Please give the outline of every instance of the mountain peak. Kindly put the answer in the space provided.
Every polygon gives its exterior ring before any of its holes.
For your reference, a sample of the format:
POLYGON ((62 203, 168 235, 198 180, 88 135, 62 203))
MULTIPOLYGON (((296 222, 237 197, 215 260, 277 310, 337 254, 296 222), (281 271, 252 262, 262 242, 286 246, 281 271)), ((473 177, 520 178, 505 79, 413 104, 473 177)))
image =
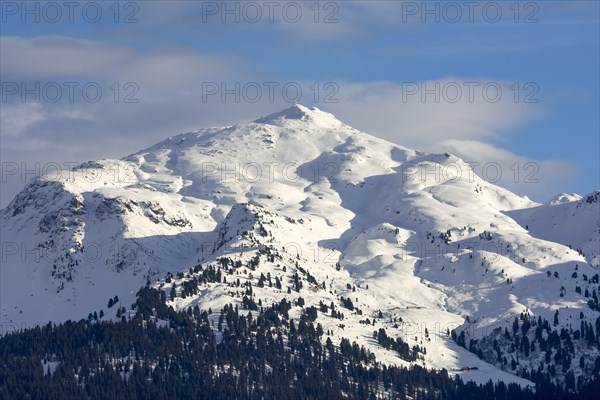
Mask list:
MULTIPOLYGON (((555 335, 576 320, 592 325, 599 317, 598 306, 581 294, 592 290, 600 260, 598 231, 600 191, 574 202, 546 208, 473 175, 470 165, 450 154, 428 154, 407 149, 357 130, 318 108, 296 105, 249 123, 208 128, 175 136, 120 160, 101 160, 84 163, 71 174, 52 175, 32 181, 0 214, 0 233, 11 240, 3 250, 0 268, 0 327, 80 319, 103 307, 107 318, 117 318, 118 307, 105 308, 107 297, 118 295, 122 304, 133 304, 135 290, 148 282, 173 294, 169 303, 179 312, 189 306, 217 310, 230 303, 247 307, 256 298, 269 308, 285 299, 295 306, 289 317, 293 320, 311 306, 318 310, 317 318, 334 343, 340 343, 343 336, 354 335, 368 350, 382 355, 387 362, 398 362, 398 350, 369 339, 375 329, 401 334, 403 319, 426 336, 405 335, 408 348, 428 346, 415 362, 427 368, 462 371, 486 383, 492 376, 523 383, 505 370, 496 353, 519 356, 524 372, 535 367, 543 352, 538 345, 527 359, 502 332, 513 328, 515 317, 524 322, 525 314, 552 320, 560 310, 560 318, 545 335, 555 335), (456 345, 440 327, 452 327, 464 343, 478 343, 477 353, 456 345), (253 295, 243 301, 238 298, 251 289, 253 295), (293 298, 302 296, 304 307, 293 298), (323 305, 332 305, 326 314, 323 305)), ((585 341, 574 340, 567 357, 571 360, 599 352, 585 341)), ((586 374, 575 362, 568 372, 577 381, 586 374)), ((564 369, 558 364, 555 379, 566 379, 564 369)))
POLYGON ((553 205, 562 204, 579 200, 583 197, 575 193, 571 194, 565 193, 560 193, 545 203, 543 204, 552 206, 553 205))
POLYGON ((307 123, 311 123, 323 126, 328 125, 338 125, 342 124, 334 115, 321 110, 316 107, 307 107, 301 104, 295 103, 290 107, 278 112, 260 118, 254 121, 255 123, 259 123, 275 125, 284 125, 293 121, 299 121, 307 123))

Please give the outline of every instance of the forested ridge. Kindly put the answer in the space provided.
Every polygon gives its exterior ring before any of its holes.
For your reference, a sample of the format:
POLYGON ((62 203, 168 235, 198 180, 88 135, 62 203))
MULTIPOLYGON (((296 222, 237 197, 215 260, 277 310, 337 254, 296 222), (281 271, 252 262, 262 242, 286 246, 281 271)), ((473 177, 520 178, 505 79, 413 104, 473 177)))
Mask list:
MULTIPOLYGON (((544 374, 529 377, 536 383, 536 391, 505 383, 478 385, 463 382, 446 371, 431 371, 418 366, 407 368, 380 364, 368 350, 346 339, 337 344, 332 343, 316 320, 314 310, 307 308, 297 321, 289 317, 290 302, 285 300, 266 308, 252 312, 228 305, 217 314, 194 307, 178 313, 166 304, 166 293, 147 287, 139 290, 133 310, 118 321, 99 321, 92 319, 45 325, 5 335, 0 340, 0 398, 5 399, 202 399, 428 399, 584 399, 596 399, 600 389, 597 379, 581 387, 578 393, 553 385, 544 374)), ((385 336, 383 332, 373 332, 379 341, 399 351, 407 351, 401 343, 385 336)))

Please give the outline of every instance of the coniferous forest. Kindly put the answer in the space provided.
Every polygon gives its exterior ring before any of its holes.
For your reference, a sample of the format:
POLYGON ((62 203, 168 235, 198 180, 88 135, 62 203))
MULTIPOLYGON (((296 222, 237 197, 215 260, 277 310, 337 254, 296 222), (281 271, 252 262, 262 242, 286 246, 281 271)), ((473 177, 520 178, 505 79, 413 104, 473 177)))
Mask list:
MULTIPOLYGON (((70 321, 57 325, 51 324, 8 334, 0 339, 0 399, 311 399, 541 399, 596 399, 600 390, 599 380, 590 382, 576 393, 554 385, 541 374, 529 378, 537 384, 535 390, 504 383, 477 385, 471 382, 466 383, 444 371, 431 371, 418 366, 407 368, 380 364, 369 351, 345 339, 335 346, 326 336, 309 307, 296 322, 288 317, 289 303, 284 299, 278 304, 252 312, 227 305, 218 313, 192 308, 178 313, 166 304, 166 293, 147 287, 139 291, 131 312, 122 315, 120 321, 99 321, 93 318, 76 322, 70 321)), ((409 351, 380 332, 373 332, 380 342, 404 352, 409 351)))

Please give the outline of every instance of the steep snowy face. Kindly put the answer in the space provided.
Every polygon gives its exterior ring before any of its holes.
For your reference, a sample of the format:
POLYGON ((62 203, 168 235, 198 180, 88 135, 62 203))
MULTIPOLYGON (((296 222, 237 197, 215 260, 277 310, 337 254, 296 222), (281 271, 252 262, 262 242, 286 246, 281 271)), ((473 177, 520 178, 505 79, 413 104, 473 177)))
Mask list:
MULTIPOLYGON (((509 326, 521 312, 551 320, 556 309, 561 311, 559 326, 568 326, 584 312, 584 320, 592 322, 599 315, 582 293, 593 290, 595 270, 581 253, 565 245, 598 242, 598 227, 578 231, 578 223, 598 210, 597 195, 572 202, 544 207, 480 179, 464 161, 450 154, 427 154, 399 146, 359 131, 316 108, 298 105, 244 124, 210 128, 174 136, 122 159, 87 162, 68 174, 34 179, 2 212, 1 322, 5 331, 37 323, 85 318, 91 311, 103 309, 109 319, 122 306, 129 306, 140 285, 152 284, 174 293, 173 305, 183 308, 192 305, 215 309, 221 304, 242 302, 238 287, 253 287, 267 305, 288 295, 324 310, 320 303, 346 308, 344 322, 321 315, 338 339, 349 335, 371 347, 373 331, 383 326, 412 345, 427 345, 431 351, 419 361, 430 367, 455 369, 478 365, 478 372, 465 372, 470 379, 509 378, 495 366, 485 363, 452 341, 448 332, 456 328, 483 342, 494 329, 509 326), (194 269, 217 265, 227 268, 230 275, 199 290, 192 288, 194 269), (573 224, 568 238, 550 236, 553 228, 535 224, 550 219, 535 210, 558 210, 566 207, 558 223, 573 224), (106 311, 106 303, 117 294, 123 304, 106 311)), ((402 363, 385 351, 380 359, 402 363)))

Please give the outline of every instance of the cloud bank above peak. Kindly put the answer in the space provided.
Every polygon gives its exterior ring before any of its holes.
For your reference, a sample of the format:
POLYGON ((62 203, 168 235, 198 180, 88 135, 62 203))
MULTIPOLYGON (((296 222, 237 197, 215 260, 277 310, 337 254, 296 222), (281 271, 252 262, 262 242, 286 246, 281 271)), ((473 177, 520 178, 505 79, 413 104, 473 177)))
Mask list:
MULTIPOLYGON (((0 65, 3 81, 3 106, 1 123, 3 160, 22 163, 75 162, 108 157, 117 158, 146 147, 171 135, 204 127, 250 121, 287 107, 295 101, 317 106, 356 128, 405 146, 428 151, 450 151, 470 161, 501 161, 503 165, 524 164, 530 161, 540 165, 540 181, 534 185, 506 179, 496 182, 520 194, 526 194, 537 200, 545 200, 560 191, 569 191, 562 186, 579 171, 568 161, 535 159, 502 149, 502 144, 509 140, 516 140, 526 127, 547 117, 550 112, 537 101, 537 87, 526 87, 530 83, 495 79, 491 76, 442 76, 426 80, 353 80, 329 78, 317 82, 307 79, 293 79, 264 70, 256 59, 217 51, 200 50, 182 45, 144 49, 105 40, 80 39, 61 35, 30 36, 0 36, 0 65), (102 96, 92 99, 83 91, 86 85, 101 89, 102 96), (23 94, 22 85, 30 89, 40 85, 40 101, 31 94, 23 94), (50 99, 57 85, 64 92, 57 102, 50 99), (68 81, 77 83, 71 100, 68 95, 68 81)), ((4 186, 0 205, 5 206, 25 182, 11 176, 4 186)))

